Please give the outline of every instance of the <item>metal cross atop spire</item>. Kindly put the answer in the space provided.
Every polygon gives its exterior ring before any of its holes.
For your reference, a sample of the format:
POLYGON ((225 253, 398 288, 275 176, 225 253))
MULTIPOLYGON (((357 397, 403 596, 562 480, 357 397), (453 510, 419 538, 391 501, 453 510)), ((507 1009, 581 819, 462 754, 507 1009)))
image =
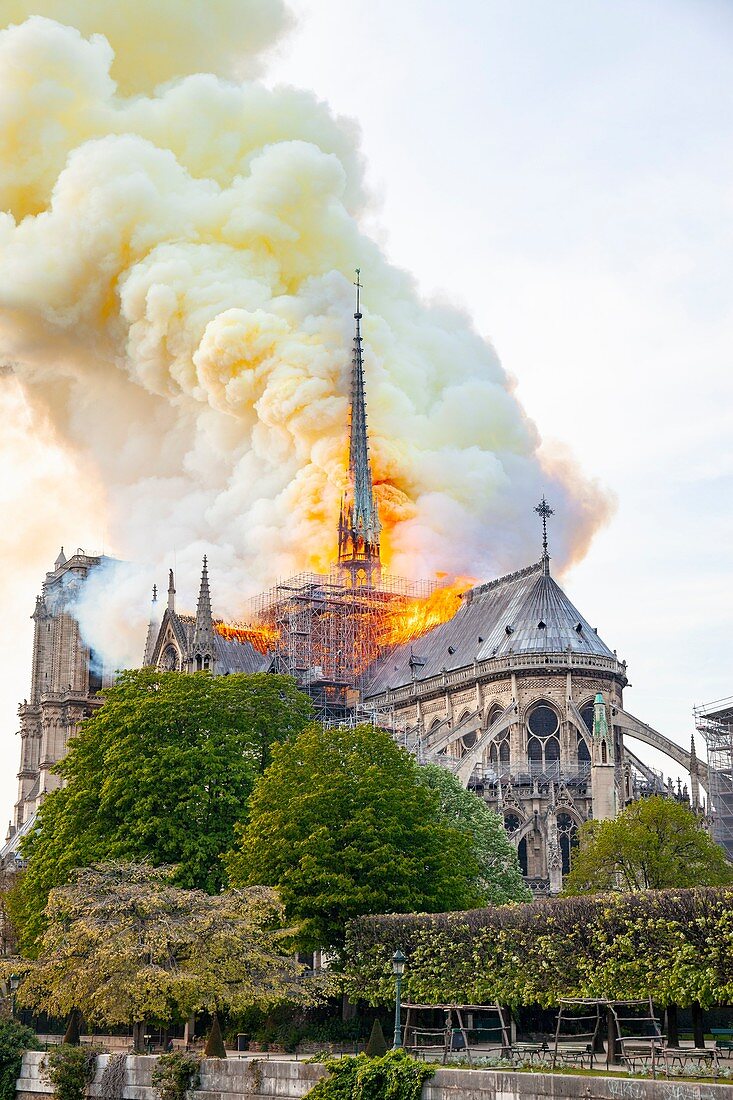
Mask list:
POLYGON ((534 510, 542 518, 543 536, 543 552, 542 556, 543 570, 545 574, 549 574, 549 559, 547 533, 547 519, 555 513, 549 506, 543 494, 541 502, 534 510))
POLYGON ((364 372, 361 331, 360 291, 362 287, 360 280, 360 269, 356 269, 356 300, 354 348, 352 362, 348 485, 341 511, 339 526, 339 565, 349 576, 353 588, 378 579, 380 567, 380 553, 379 540, 381 527, 374 499, 368 444, 364 372))

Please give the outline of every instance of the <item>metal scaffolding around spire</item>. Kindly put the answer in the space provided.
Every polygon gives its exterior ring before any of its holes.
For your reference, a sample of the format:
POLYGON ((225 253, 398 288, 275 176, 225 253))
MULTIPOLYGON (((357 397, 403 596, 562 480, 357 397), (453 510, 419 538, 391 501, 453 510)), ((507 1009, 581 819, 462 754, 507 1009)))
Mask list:
POLYGON ((381 527, 374 498, 368 442, 365 385, 361 327, 360 293, 362 286, 360 279, 360 269, 356 269, 356 300, 354 348, 352 359, 348 485, 340 512, 338 566, 351 587, 371 586, 378 583, 381 569, 380 556, 380 537, 381 527))

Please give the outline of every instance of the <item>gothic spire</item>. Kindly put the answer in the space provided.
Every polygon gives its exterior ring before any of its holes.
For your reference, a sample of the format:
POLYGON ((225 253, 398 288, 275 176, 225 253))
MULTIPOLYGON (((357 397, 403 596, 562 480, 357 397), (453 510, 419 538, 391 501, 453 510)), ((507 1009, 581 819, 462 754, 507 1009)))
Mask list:
POLYGON ((356 269, 356 300, 354 350, 352 359, 348 485, 339 523, 339 566, 350 578, 350 583, 355 587, 378 580, 380 568, 380 524, 373 493, 372 476, 369 454, 367 427, 365 385, 361 330, 360 291, 360 270, 356 269))
POLYGON ((168 609, 171 611, 175 611, 175 597, 176 591, 174 583, 174 576, 173 569, 169 569, 168 603, 168 609))
POLYGON ((151 666, 153 662, 153 655, 159 631, 160 623, 160 618, 157 605, 157 584, 153 584, 150 615, 143 660, 143 666, 151 666))
POLYGON ((187 655, 188 667, 193 671, 208 670, 214 672, 215 654, 215 633, 211 607, 207 561, 207 557, 203 556, 202 570, 193 635, 187 655))

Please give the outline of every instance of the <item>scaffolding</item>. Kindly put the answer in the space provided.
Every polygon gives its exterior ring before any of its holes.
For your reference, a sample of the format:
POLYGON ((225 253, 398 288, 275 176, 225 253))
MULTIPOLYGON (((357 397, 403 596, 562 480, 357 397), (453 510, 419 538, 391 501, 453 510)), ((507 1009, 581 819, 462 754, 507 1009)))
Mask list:
POLYGON ((707 748, 709 781, 709 798, 708 809, 712 817, 712 830, 714 839, 724 848, 729 858, 733 860, 733 697, 694 709, 696 729, 704 736, 707 748))
POLYGON ((278 584, 253 599, 250 609, 252 621, 273 636, 273 671, 294 676, 299 684, 313 699, 318 720, 344 720, 358 707, 364 674, 384 651, 389 623, 414 600, 426 599, 435 588, 434 582, 411 582, 382 574, 378 586, 351 587, 343 573, 335 568, 328 574, 303 573, 278 584))

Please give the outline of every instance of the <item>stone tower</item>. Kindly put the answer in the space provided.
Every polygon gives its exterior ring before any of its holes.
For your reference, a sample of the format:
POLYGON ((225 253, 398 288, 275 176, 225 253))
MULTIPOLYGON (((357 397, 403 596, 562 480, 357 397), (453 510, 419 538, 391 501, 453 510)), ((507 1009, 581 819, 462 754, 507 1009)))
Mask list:
POLYGON ((91 571, 100 565, 103 559, 80 550, 67 559, 62 548, 51 571, 47 573, 32 616, 34 629, 30 696, 19 706, 21 749, 18 798, 11 833, 18 829, 31 819, 45 794, 61 785, 61 780, 54 770, 55 766, 65 755, 69 739, 75 734, 82 719, 101 703, 96 696, 104 681, 104 671, 98 659, 85 643, 77 621, 75 609, 83 587, 91 571))

